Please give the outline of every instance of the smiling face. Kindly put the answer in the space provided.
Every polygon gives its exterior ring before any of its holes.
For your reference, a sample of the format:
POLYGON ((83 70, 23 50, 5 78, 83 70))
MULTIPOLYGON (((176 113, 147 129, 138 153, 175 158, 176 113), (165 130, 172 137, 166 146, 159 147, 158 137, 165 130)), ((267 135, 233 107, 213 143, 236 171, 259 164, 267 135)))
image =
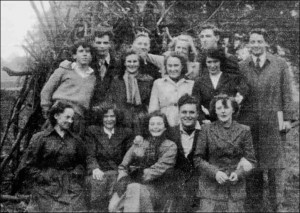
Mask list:
POLYGON ((90 63, 92 59, 91 51, 89 47, 83 48, 85 47, 79 46, 77 49, 76 54, 73 55, 73 57, 76 61, 78 63, 81 65, 85 66, 90 64, 90 63))
POLYGON ((71 108, 67 108, 63 111, 65 112, 55 114, 54 117, 56 120, 56 126, 60 128, 62 130, 66 130, 70 129, 71 126, 73 122, 74 114, 74 110, 71 108))
POLYGON ((202 30, 199 36, 201 44, 202 49, 207 49, 216 48, 220 37, 215 35, 213 30, 211 29, 205 29, 203 30, 202 30))
POLYGON ((195 126, 197 121, 198 115, 196 104, 185 104, 181 106, 179 110, 179 114, 181 123, 183 126, 184 127, 190 128, 195 126))
POLYGON ((133 47, 137 52, 138 50, 139 54, 143 55, 147 54, 150 50, 150 41, 149 37, 143 36, 139 36, 141 37, 138 37, 134 40, 132 48, 133 47))
POLYGON ((131 55, 126 56, 125 63, 126 71, 130 73, 130 74, 134 74, 138 72, 139 66, 140 68, 139 56, 135 54, 131 54, 131 55))
POLYGON ((116 123, 116 116, 113 110, 114 109, 109 109, 108 112, 103 115, 103 124, 106 129, 111 130, 115 127, 116 123))
POLYGON ((148 126, 150 134, 154 137, 157 137, 162 135, 166 129, 164 121, 162 117, 158 116, 153 116, 155 117, 151 117, 149 121, 149 126, 148 126))
POLYGON ((104 35, 103 37, 95 37, 93 45, 97 50, 98 56, 102 57, 106 57, 109 53, 109 50, 111 46, 110 39, 108 35, 104 35))
POLYGON ((182 65, 180 59, 176 57, 169 57, 167 60, 166 65, 166 69, 168 74, 171 79, 176 79, 180 77, 181 75, 182 69, 182 65))
POLYGON ((220 73, 221 72, 220 68, 221 62, 220 64, 220 60, 213 58, 207 57, 206 60, 206 65, 210 74, 212 75, 216 75, 220 73))
POLYGON ((266 52, 266 49, 268 45, 265 40, 263 35, 255 33, 254 33, 250 35, 249 41, 249 45, 251 53, 256 56, 259 56, 266 52))
POLYGON ((188 52, 189 46, 187 41, 177 40, 175 47, 175 52, 180 52, 186 55, 188 55, 188 52))
POLYGON ((225 123, 231 123, 232 119, 232 116, 234 112, 232 105, 232 102, 229 100, 227 100, 227 106, 224 106, 222 102, 224 100, 218 100, 216 103, 215 108, 218 119, 219 120, 225 123))

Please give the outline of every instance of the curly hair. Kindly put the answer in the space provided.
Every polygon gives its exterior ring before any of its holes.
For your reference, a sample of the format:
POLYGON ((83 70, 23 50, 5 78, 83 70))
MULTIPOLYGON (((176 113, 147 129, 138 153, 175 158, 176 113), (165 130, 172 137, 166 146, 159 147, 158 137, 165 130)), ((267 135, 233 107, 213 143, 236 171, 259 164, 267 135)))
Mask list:
POLYGON ((49 114, 49 118, 50 124, 54 127, 57 123, 57 121, 55 117, 56 114, 60 114, 64 112, 67 108, 73 109, 72 105, 66 101, 61 101, 63 100, 55 102, 51 108, 50 107, 49 114))
POLYGON ((175 48, 178 41, 182 41, 187 42, 188 46, 188 57, 189 61, 195 61, 198 55, 198 53, 194 43, 193 38, 189 35, 181 34, 173 39, 168 45, 169 51, 175 51, 175 48))
POLYGON ((182 53, 176 52, 171 52, 167 54, 164 60, 164 64, 166 72, 167 72, 167 65, 166 67, 167 62, 170 57, 174 57, 179 59, 181 63, 182 67, 181 75, 185 75, 188 71, 187 64, 187 60, 186 56, 182 53))
POLYGON ((142 134, 144 138, 150 137, 151 135, 149 131, 149 123, 151 118, 154 117, 160 117, 162 118, 166 129, 170 128, 169 127, 168 121, 166 115, 158 110, 155 111, 151 113, 146 116, 145 117, 144 119, 143 132, 142 134))
POLYGON ((217 120, 218 120, 218 118, 216 112, 216 102, 220 100, 222 101, 222 105, 225 107, 228 107, 228 101, 230 101, 232 107, 234 112, 233 113, 233 119, 235 119, 239 111, 239 106, 235 99, 234 98, 229 96, 226 94, 220 94, 216 96, 215 96, 210 103, 210 115, 212 119, 217 120))

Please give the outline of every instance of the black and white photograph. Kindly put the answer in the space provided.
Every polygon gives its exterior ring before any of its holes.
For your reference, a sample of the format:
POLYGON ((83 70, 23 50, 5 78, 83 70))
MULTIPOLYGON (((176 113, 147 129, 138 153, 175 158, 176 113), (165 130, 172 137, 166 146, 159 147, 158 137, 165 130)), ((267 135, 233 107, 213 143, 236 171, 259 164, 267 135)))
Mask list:
POLYGON ((1 1, 1 106, 0 117, 1 133, 0 156, 0 208, 3 213, 60 212, 163 212, 299 212, 299 32, 299 12, 300 1, 265 0, 153 0, 43 1, 11 1, 1 1))

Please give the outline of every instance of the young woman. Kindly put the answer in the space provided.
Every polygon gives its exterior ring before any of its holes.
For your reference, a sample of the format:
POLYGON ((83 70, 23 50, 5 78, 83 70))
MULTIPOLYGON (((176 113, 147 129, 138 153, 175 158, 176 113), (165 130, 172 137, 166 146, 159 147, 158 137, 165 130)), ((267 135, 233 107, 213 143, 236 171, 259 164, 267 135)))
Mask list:
POLYGON ((165 59, 165 68, 168 74, 162 78, 155 81, 152 88, 150 101, 149 108, 149 112, 152 112, 156 110, 160 110, 162 112, 167 116, 168 122, 170 126, 174 126, 179 124, 178 107, 177 105, 178 99, 186 93, 190 95, 192 93, 192 89, 194 85, 194 81, 186 79, 185 75, 187 72, 187 62, 185 57, 183 54, 176 52, 171 52, 165 59))
POLYGON ((30 146, 21 163, 20 172, 25 175, 28 174, 28 177, 33 179, 32 197, 27 209, 28 212, 66 212, 87 211, 84 196, 84 183, 86 156, 85 148, 80 138, 69 131, 71 124, 73 123, 74 111, 71 105, 63 102, 58 102, 52 106, 49 112, 49 118, 51 126, 47 129, 34 135, 31 141, 30 146))
POLYGON ((143 136, 145 139, 141 144, 133 144, 126 154, 119 168, 118 182, 115 186, 116 193, 112 197, 109 208, 110 212, 120 212, 123 208, 123 212, 152 212, 162 210, 165 200, 168 187, 169 175, 175 164, 177 151, 177 147, 175 143, 167 139, 166 140, 165 132, 168 126, 166 116, 158 111, 152 113, 146 118, 145 127, 148 130, 144 132, 143 136))
POLYGON ((135 50, 129 49, 122 55, 121 64, 121 71, 120 75, 115 77, 112 83, 109 91, 109 95, 108 99, 116 104, 118 108, 123 110, 125 116, 124 121, 127 127, 134 129, 134 134, 141 134, 141 123, 143 118, 148 111, 148 107, 153 80, 151 76, 147 74, 143 74, 142 71, 144 67, 144 63, 142 59, 135 50))
POLYGON ((108 204, 111 196, 112 188, 116 181, 118 172, 118 166, 122 161, 125 154, 130 147, 133 139, 132 131, 130 129, 122 127, 122 119, 123 115, 116 105, 108 102, 102 102, 97 108, 94 113, 98 124, 94 125, 88 127, 85 138, 88 145, 87 152, 88 153, 87 162, 88 173, 89 177, 87 179, 88 189, 89 205, 91 211, 100 211, 107 212, 108 204))
POLYGON ((204 73, 196 80, 193 88, 192 95, 198 98, 201 106, 199 108, 201 109, 200 114, 200 120, 205 123, 215 120, 209 115, 209 105, 212 99, 217 95, 222 93, 230 96, 234 96, 240 105, 247 93, 247 86, 245 82, 240 76, 235 75, 224 72, 224 62, 226 59, 224 52, 220 50, 216 49, 211 49, 207 51, 205 56, 202 62, 202 67, 204 67, 204 73))
POLYGON ((246 183, 244 178, 247 173, 253 166, 256 162, 250 129, 248 126, 242 125, 236 122, 233 118, 238 109, 238 105, 234 99, 225 95, 221 95, 214 98, 211 103, 211 115, 215 117, 218 121, 204 125, 199 135, 194 157, 195 167, 200 173, 199 181, 200 207, 199 212, 244 212, 243 206, 246 193, 246 183))

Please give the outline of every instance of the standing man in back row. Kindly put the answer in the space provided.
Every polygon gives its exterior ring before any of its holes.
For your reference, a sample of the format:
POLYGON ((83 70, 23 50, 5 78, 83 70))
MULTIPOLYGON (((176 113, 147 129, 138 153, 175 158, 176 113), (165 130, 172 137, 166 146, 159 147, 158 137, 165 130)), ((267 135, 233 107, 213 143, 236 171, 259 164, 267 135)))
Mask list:
POLYGON ((263 191, 266 185, 269 192, 269 200, 273 212, 283 211, 284 185, 285 149, 284 145, 285 134, 291 127, 291 122, 293 114, 292 92, 291 88, 292 82, 287 63, 282 59, 267 52, 268 40, 266 31, 263 29, 255 29, 250 32, 249 37, 250 56, 239 64, 241 73, 245 78, 249 87, 249 93, 240 111, 240 123, 250 126, 253 138, 253 143, 258 163, 258 168, 256 168, 247 180, 247 197, 245 209, 252 212, 270 211, 263 204, 268 203, 263 200, 263 191), (266 176, 268 184, 264 183, 265 179, 266 176))
MULTIPOLYGON (((211 24, 207 24, 202 27, 199 35, 198 36, 200 40, 201 46, 201 48, 199 52, 199 57, 198 61, 200 62, 200 70, 199 75, 201 75, 206 72, 202 70, 206 68, 201 67, 201 63, 204 59, 203 58, 206 54, 207 50, 212 49, 221 49, 225 52, 222 48, 220 44, 221 35, 221 31, 215 26, 211 24)), ((224 59, 224 70, 221 70, 224 72, 233 74, 240 75, 238 64, 238 59, 233 55, 226 53, 225 53, 226 59, 225 61, 224 59)))

